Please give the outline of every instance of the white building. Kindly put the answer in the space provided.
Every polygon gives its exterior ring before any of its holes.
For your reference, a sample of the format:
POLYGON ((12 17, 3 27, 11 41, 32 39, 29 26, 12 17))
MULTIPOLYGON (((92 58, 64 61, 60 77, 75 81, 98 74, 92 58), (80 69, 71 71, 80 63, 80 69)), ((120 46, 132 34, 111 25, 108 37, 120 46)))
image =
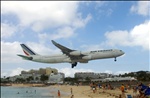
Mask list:
POLYGON ((106 78, 101 81, 103 82, 116 81, 129 81, 138 80, 133 77, 115 77, 113 78, 106 78))
POLYGON ((88 78, 95 79, 102 79, 107 78, 113 76, 107 73, 101 73, 87 72, 77 72, 79 73, 75 73, 75 78, 77 78, 84 79, 88 77, 88 78))
POLYGON ((63 73, 59 73, 57 74, 51 73, 49 77, 48 83, 61 83, 62 84, 64 80, 64 76, 65 77, 63 73))
MULTIPOLYGON (((50 76, 51 74, 51 73, 58 74, 58 75, 57 77, 57 75, 55 76, 55 75, 50 77, 53 79, 53 77, 56 77, 57 78, 58 76, 58 79, 61 79, 59 78, 61 76, 64 81, 64 79, 65 75, 63 73, 59 73, 59 75, 58 73, 58 70, 53 68, 48 67, 46 68, 41 68, 38 70, 32 70, 34 69, 27 71, 21 71, 21 74, 19 75, 14 76, 10 77, 9 78, 10 81, 15 82, 15 81, 17 78, 21 79, 25 79, 23 80, 27 81, 27 78, 32 77, 33 77, 33 80, 28 81, 31 82, 41 82, 40 78, 41 80, 41 75, 45 75, 50 76)), ((57 80, 57 81, 61 81, 59 80, 57 80)))

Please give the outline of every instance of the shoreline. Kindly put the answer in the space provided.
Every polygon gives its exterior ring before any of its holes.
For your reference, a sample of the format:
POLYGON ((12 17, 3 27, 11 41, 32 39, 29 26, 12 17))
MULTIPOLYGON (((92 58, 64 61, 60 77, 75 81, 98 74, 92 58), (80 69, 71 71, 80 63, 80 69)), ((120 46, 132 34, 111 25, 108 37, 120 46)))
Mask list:
POLYGON ((28 83, 1 83, 0 86, 6 86, 19 87, 46 87, 47 85, 41 83, 39 84, 32 83, 34 84, 28 83))

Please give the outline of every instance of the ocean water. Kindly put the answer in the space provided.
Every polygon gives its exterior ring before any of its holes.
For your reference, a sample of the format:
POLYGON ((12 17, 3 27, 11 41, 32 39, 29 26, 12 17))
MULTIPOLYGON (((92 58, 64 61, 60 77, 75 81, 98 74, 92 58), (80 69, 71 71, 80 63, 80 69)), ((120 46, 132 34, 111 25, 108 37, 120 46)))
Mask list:
POLYGON ((54 95, 50 92, 55 92, 58 90, 54 89, 50 90, 49 88, 45 87, 17 87, 5 86, 1 86, 1 98, 56 98, 55 95, 54 95))

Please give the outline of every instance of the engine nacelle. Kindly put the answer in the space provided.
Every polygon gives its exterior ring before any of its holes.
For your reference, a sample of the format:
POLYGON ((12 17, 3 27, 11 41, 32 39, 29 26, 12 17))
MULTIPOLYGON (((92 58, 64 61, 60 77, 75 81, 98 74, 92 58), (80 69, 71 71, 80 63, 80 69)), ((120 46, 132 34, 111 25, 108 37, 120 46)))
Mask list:
POLYGON ((70 55, 78 56, 81 55, 81 51, 72 51, 74 52, 70 52, 70 55))
POLYGON ((93 57, 90 56, 83 56, 82 59, 89 60, 93 57))

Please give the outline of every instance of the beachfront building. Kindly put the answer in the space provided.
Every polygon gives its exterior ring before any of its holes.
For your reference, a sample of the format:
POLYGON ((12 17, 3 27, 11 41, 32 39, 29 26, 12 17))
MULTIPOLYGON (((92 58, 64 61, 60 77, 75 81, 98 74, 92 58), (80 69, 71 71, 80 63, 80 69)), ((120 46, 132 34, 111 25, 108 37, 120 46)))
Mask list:
POLYGON ((60 73, 56 74, 52 73, 49 75, 49 78, 47 82, 48 83, 58 83, 62 84, 64 80, 65 75, 63 74, 65 73, 60 73))
POLYGON ((41 68, 38 70, 34 70, 32 69, 28 71, 21 71, 22 76, 23 75, 36 74, 41 74, 50 75, 52 72, 56 74, 58 73, 58 70, 53 68, 48 67, 46 68, 41 68))
POLYGON ((79 72, 75 73, 75 78, 84 79, 88 77, 88 78, 93 79, 102 79, 110 77, 112 77, 112 75, 107 73, 101 73, 87 72, 79 72))
POLYGON ((10 77, 9 78, 10 81, 15 82, 16 82, 17 78, 19 80, 23 80, 27 82, 41 82, 41 75, 49 76, 51 73, 58 74, 58 70, 53 68, 48 67, 46 68, 41 68, 38 70, 36 70, 32 69, 28 71, 21 71, 21 74, 19 75, 14 76, 10 77))
POLYGON ((102 80, 102 82, 106 82, 115 81, 137 81, 137 79, 133 77, 114 77, 112 78, 106 78, 102 80))
POLYGON ((101 81, 102 82, 117 81, 134 81, 138 80, 133 77, 117 77, 114 75, 106 73, 101 73, 87 72, 77 72, 79 73, 75 73, 75 78, 78 78, 78 81, 82 82, 86 81, 90 79, 90 81, 97 82, 101 81))

